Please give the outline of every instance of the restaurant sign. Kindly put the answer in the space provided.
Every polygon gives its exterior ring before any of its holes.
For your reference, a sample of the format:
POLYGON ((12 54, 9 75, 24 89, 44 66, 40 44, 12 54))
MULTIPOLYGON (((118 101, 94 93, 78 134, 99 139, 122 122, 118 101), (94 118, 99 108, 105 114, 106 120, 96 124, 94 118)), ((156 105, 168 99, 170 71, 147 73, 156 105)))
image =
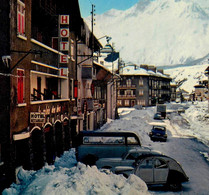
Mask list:
POLYGON ((45 123, 45 113, 43 112, 31 112, 30 115, 30 123, 45 123))

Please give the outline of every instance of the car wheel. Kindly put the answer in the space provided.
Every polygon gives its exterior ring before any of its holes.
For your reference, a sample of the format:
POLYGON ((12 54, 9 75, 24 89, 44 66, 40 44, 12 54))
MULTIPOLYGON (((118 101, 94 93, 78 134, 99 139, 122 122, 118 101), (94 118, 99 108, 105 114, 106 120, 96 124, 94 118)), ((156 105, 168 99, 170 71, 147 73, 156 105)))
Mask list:
POLYGON ((83 161, 84 164, 91 166, 95 165, 98 158, 96 156, 92 155, 88 154, 90 155, 87 155, 83 161))

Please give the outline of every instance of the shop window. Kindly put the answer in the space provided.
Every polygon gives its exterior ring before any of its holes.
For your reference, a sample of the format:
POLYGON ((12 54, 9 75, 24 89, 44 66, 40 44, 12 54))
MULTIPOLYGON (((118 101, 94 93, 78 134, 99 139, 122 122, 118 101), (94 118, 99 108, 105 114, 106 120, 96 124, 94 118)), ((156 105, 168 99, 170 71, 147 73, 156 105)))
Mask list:
POLYGON ((17 34, 20 35, 25 36, 25 3, 24 5, 23 1, 17 0, 17 34))
POLYGON ((24 70, 18 69, 17 72, 17 90, 18 100, 18 104, 23 103, 25 102, 25 98, 24 95, 25 97, 24 90, 24 76, 25 78, 24 74, 24 70))

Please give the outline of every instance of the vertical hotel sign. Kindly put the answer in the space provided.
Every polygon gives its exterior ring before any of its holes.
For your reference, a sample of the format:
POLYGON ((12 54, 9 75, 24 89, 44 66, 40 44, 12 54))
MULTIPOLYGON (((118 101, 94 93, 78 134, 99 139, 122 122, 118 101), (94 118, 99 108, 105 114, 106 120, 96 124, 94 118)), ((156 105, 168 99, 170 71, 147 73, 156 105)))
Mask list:
POLYGON ((69 15, 59 15, 59 35, 60 39, 58 40, 60 40, 59 45, 59 49, 63 54, 60 55, 59 63, 60 62, 62 64, 67 64, 68 62, 69 46, 69 34, 70 36, 69 27, 69 15))

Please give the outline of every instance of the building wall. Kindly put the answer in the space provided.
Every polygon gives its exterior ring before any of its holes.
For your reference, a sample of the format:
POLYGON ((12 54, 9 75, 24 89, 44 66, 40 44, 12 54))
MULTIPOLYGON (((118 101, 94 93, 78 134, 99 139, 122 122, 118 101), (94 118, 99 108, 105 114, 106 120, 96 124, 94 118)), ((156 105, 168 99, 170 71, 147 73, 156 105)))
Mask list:
POLYGON ((131 75, 127 76, 121 75, 122 79, 119 83, 117 87, 118 95, 117 99, 118 101, 118 106, 121 107, 133 107, 134 105, 149 106, 156 105, 156 103, 160 102, 160 103, 171 100, 170 99, 170 79, 165 79, 161 77, 150 76, 138 75, 131 75), (120 90, 128 91, 133 95, 129 95, 123 94, 125 95, 120 95, 120 90), (129 79, 131 83, 131 85, 127 85, 128 81, 129 79))

